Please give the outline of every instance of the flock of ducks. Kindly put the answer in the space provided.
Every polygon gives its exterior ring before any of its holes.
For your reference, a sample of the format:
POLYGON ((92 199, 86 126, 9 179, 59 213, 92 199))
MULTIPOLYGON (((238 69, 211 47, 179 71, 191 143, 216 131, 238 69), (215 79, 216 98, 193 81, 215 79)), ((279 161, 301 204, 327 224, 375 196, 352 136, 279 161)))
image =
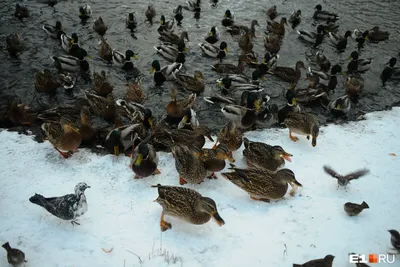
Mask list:
MULTIPOLYGON (((372 60, 360 58, 360 52, 368 42, 379 42, 389 39, 389 33, 379 29, 346 31, 344 35, 339 34, 339 15, 323 10, 321 4, 315 7, 314 20, 320 23, 314 32, 298 29, 298 37, 313 49, 307 56, 312 66, 307 68, 307 78, 311 83, 304 89, 296 88, 302 69, 306 69, 304 62, 297 61, 294 68, 278 66, 279 52, 288 22, 294 30, 301 22, 302 11, 295 9, 288 19, 284 17, 275 22, 278 15, 276 5, 267 10, 267 21, 264 42, 266 52, 260 62, 253 50, 253 40, 256 36, 256 27, 260 26, 257 20, 253 20, 249 26, 242 25, 235 20, 234 13, 230 10, 225 11, 221 24, 237 43, 242 52, 236 65, 223 62, 229 50, 227 40, 221 42, 217 26, 213 26, 199 47, 203 55, 218 60, 211 68, 222 76, 217 81, 221 93, 205 97, 203 101, 219 107, 229 122, 218 133, 215 145, 212 149, 203 148, 206 138, 213 141, 210 129, 197 120, 194 104, 200 93, 204 91, 206 78, 199 69, 190 74, 184 72, 189 34, 185 30, 178 34, 173 31, 182 25, 183 11, 193 12, 195 20, 200 18, 201 4, 199 0, 188 2, 173 9, 173 20, 167 20, 162 14, 157 32, 162 43, 154 46, 156 53, 171 63, 163 66, 157 59, 152 62, 150 70, 156 87, 170 81, 176 85, 171 92, 171 101, 166 107, 166 118, 155 124, 151 108, 145 105, 146 97, 142 89, 141 75, 132 61, 138 57, 132 49, 121 52, 111 48, 104 36, 108 29, 101 16, 93 22, 93 28, 101 37, 99 56, 108 64, 115 64, 127 73, 127 92, 125 98, 115 100, 112 93, 113 88, 104 71, 91 75, 87 52, 79 43, 79 36, 75 33, 67 34, 59 20, 54 25, 46 24, 41 28, 62 47, 67 55, 51 56, 58 74, 54 76, 50 70, 44 69, 36 74, 34 85, 39 93, 55 94, 59 86, 71 91, 79 77, 92 80, 92 90, 85 92, 85 100, 77 100, 74 106, 60 106, 49 110, 33 111, 25 104, 17 101, 11 101, 2 120, 12 125, 32 125, 39 122, 46 138, 63 158, 69 158, 82 145, 93 146, 98 140, 108 153, 115 155, 124 154, 131 157, 130 167, 138 179, 161 173, 158 169, 158 151, 172 152, 181 185, 202 183, 206 178, 216 178, 215 173, 225 169, 227 159, 230 163, 230 172, 221 173, 225 178, 249 194, 253 200, 269 202, 285 197, 290 184, 292 197, 302 184, 297 180, 293 171, 283 167, 292 155, 279 146, 273 146, 260 142, 251 141, 243 136, 244 132, 253 129, 255 125, 273 119, 288 127, 290 139, 295 142, 299 138, 293 134, 306 136, 315 147, 319 133, 319 122, 313 114, 302 111, 298 103, 307 104, 317 101, 328 100, 327 108, 339 116, 349 113, 352 99, 359 97, 365 80, 361 75, 371 68, 372 60), (329 102, 329 95, 338 85, 337 75, 345 75, 340 65, 331 63, 319 48, 327 39, 339 51, 346 50, 350 37, 357 42, 358 51, 351 51, 347 68, 346 94, 329 102), (288 104, 281 108, 269 102, 270 96, 264 93, 262 81, 268 75, 274 75, 290 85, 285 95, 288 104), (243 145, 243 154, 249 168, 239 168, 234 165, 233 153, 243 145), (92 115, 101 118, 109 123, 109 128, 96 128, 90 123, 92 115), (177 89, 183 89, 190 92, 185 99, 177 99, 177 89), (243 73, 246 67, 255 69, 249 77, 243 73), (326 80, 326 84, 319 81, 326 80)), ((204 224, 212 218, 221 226, 225 223, 219 214, 214 200, 186 187, 159 185, 152 186, 158 190, 157 202, 162 206, 160 225, 162 232, 171 229, 172 225, 164 220, 164 215, 174 216, 193 224, 204 224)), ((42 207, 55 216, 78 225, 77 218, 87 212, 87 203, 84 191, 91 186, 80 182, 75 188, 75 192, 64 196, 47 198, 39 194, 32 196, 29 201, 42 207)), ((323 169, 338 181, 338 186, 345 186, 352 180, 367 174, 369 170, 359 170, 343 177, 326 165, 323 169)), ((7 49, 11 56, 17 57, 23 51, 24 45, 21 37, 17 32, 7 37, 7 49)), ((400 69, 395 67, 396 61, 394 56, 381 73, 382 86, 390 80, 400 79, 400 69)), ((8 251, 8 263, 17 266, 25 262, 24 253, 6 243, 2 246, 8 251)), ((366 202, 359 204, 347 202, 344 206, 345 212, 352 216, 358 215, 363 209, 370 208, 366 202)), ((334 256, 328 255, 324 258, 293 266, 332 266, 334 256)), ((128 13, 125 24, 132 37, 139 26, 135 13, 128 13)), ((86 24, 92 16, 90 5, 79 6, 79 19, 86 24)), ((16 4, 15 16, 21 20, 29 17, 29 10, 24 6, 16 4)), ((152 25, 157 13, 154 6, 150 5, 145 12, 146 22, 152 25)), ((395 230, 390 230, 393 246, 399 251, 400 234, 395 230)), ((217 7, 218 1, 212 1, 212 6, 217 7)))

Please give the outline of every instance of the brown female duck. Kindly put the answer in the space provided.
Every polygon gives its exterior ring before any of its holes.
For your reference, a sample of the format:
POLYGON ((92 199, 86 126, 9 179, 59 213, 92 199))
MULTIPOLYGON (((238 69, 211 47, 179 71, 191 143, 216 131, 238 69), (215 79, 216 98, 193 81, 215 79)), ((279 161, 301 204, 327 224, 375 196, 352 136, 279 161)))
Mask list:
POLYGON ((176 98, 177 94, 177 90, 175 88, 171 90, 171 100, 172 101, 167 104, 166 109, 168 115, 174 118, 181 118, 183 117, 186 110, 192 108, 195 102, 196 98, 196 94, 192 93, 186 98, 178 100, 176 98))
POLYGON ((312 146, 315 147, 316 145, 317 138, 319 134, 319 124, 317 118, 313 115, 309 113, 301 112, 290 112, 284 121, 284 123, 289 129, 289 136, 292 141, 297 142, 298 138, 292 135, 292 132, 302 135, 306 135, 308 140, 310 139, 310 134, 312 137, 312 146))
POLYGON ((192 76, 185 74, 178 73, 175 75, 177 79, 176 82, 185 89, 191 91, 195 93, 198 93, 204 91, 205 87, 205 78, 200 70, 196 70, 193 76, 192 76))
POLYGON ((200 159, 202 160, 207 171, 212 173, 209 176, 209 178, 217 178, 214 173, 220 171, 224 169, 226 164, 225 160, 227 159, 232 162, 233 160, 229 155, 229 150, 227 146, 223 144, 219 144, 215 149, 203 148, 201 152, 200 153, 200 159))
POLYGON ((172 154, 175 159, 175 166, 178 173, 180 177, 178 182, 182 185, 188 183, 198 184, 204 181, 207 175, 207 171, 202 160, 199 157, 199 153, 193 150, 187 146, 182 145, 178 145, 172 148, 172 154))
POLYGON ((126 99, 133 102, 141 104, 146 100, 146 96, 143 90, 142 89, 142 83, 140 78, 137 82, 128 82, 127 86, 126 95, 126 99))
POLYGON ((244 55, 240 55, 238 61, 238 65, 229 64, 225 63, 218 63, 212 66, 212 69, 218 73, 233 74, 240 74, 244 71, 246 59, 246 56, 244 55))
POLYGON ((217 136, 217 142, 214 146, 213 148, 217 148, 217 143, 224 144, 228 147, 229 151, 229 156, 233 163, 234 162, 233 155, 232 157, 232 152, 238 150, 241 146, 243 142, 243 130, 233 121, 229 121, 225 126, 225 127, 221 129, 217 136))
POLYGON ((112 93, 113 89, 113 87, 108 80, 106 76, 106 74, 104 70, 103 69, 100 73, 94 72, 93 75, 93 84, 92 89, 97 95, 102 96, 106 96, 111 93, 112 93))
POLYGON ((54 94, 56 91, 60 86, 60 82, 54 79, 52 74, 49 69, 44 69, 44 70, 37 72, 35 78, 35 88, 37 92, 52 94, 54 94))
POLYGON ((285 35, 285 24, 288 25, 287 22, 287 20, 284 16, 279 23, 274 21, 267 21, 267 28, 269 32, 279 35, 285 35))
POLYGON ((291 87, 294 88, 301 76, 301 68, 305 69, 305 64, 301 61, 297 61, 294 69, 289 67, 280 67, 278 66, 273 69, 269 70, 268 73, 272 74, 282 79, 283 81, 291 83, 291 87))

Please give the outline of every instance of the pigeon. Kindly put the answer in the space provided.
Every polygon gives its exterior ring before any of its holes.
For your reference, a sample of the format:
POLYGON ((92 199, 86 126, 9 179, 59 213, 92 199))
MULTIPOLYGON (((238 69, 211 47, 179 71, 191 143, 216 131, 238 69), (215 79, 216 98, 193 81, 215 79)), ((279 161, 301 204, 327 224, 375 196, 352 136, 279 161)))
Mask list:
POLYGON ((388 230, 388 231, 391 235, 391 243, 394 248, 398 251, 400 252, 400 235, 398 231, 396 230, 388 230))
POLYGON ((80 216, 84 214, 88 209, 86 197, 84 193, 87 188, 91 188, 86 183, 82 182, 75 185, 75 194, 68 194, 60 197, 56 197, 46 198, 39 194, 36 194, 29 199, 29 201, 42 207, 55 216, 61 219, 66 220, 71 220, 72 225, 76 224, 81 225, 75 220, 80 216))
POLYGON ((8 263, 15 267, 22 265, 24 262, 28 262, 25 259, 25 254, 20 250, 15 248, 11 248, 8 241, 6 243, 1 246, 7 251, 7 257, 8 263))
POLYGON ((332 267, 334 256, 332 255, 328 255, 324 257, 326 258, 312 260, 307 262, 303 264, 293 264, 293 267, 332 267))
POLYGON ((361 177, 369 173, 369 170, 365 169, 359 170, 348 174, 344 176, 339 174, 329 167, 328 166, 324 166, 324 171, 330 175, 338 180, 338 189, 340 185, 341 186, 345 186, 350 183, 351 180, 360 178, 361 177))

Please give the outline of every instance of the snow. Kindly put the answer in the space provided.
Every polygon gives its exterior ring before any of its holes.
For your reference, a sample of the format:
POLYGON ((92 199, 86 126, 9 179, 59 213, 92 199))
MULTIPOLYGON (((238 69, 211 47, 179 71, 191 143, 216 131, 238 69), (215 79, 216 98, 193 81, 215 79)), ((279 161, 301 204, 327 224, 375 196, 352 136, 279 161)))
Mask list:
MULTIPOLYGON (((0 132, 0 198, 0 242, 9 241, 11 245, 25 251, 27 261, 26 266, 86 266, 106 267, 139 266, 247 266, 286 267, 330 254, 336 256, 333 266, 353 266, 348 263, 348 253, 386 253, 390 247, 390 235, 388 229, 399 229, 400 215, 397 211, 399 203, 399 182, 400 172, 398 159, 400 143, 396 135, 400 121, 400 107, 393 110, 373 113, 366 116, 367 120, 341 125, 322 127, 316 148, 304 137, 294 144, 289 138, 287 129, 270 129, 245 134, 251 140, 262 141, 272 145, 280 145, 288 152, 294 155, 291 163, 287 161, 286 166, 294 171, 297 179, 305 187, 293 197, 288 196, 278 202, 266 203, 252 200, 246 193, 219 175, 217 180, 207 180, 199 185, 186 185, 215 200, 220 214, 226 224, 220 228, 213 220, 201 226, 192 225, 174 218, 165 217, 172 225, 172 229, 162 233, 159 227, 161 206, 153 201, 157 198, 157 189, 149 187, 154 184, 179 185, 178 176, 171 153, 160 153, 159 175, 139 180, 133 180, 134 173, 129 169, 129 158, 120 156, 116 161, 111 155, 102 156, 93 154, 85 149, 81 149, 68 160, 63 159, 48 142, 38 144, 31 137, 4 130, 0 132), (46 196, 59 196, 73 192, 75 185, 80 182, 85 182, 92 187, 86 190, 89 211, 79 219, 81 226, 74 226, 53 216, 40 207, 28 202, 29 197, 36 193, 46 196), (346 189, 337 189, 337 181, 323 172, 322 167, 325 163, 342 174, 366 167, 372 170, 370 174, 352 182, 346 189), (347 201, 359 203, 366 201, 370 207, 355 218, 347 216, 342 207, 347 201), (114 249, 106 254, 102 249, 114 249)), ((238 166, 244 166, 241 150, 234 153, 238 166)), ((0 251, 0 266, 7 266, 5 250, 0 251)))

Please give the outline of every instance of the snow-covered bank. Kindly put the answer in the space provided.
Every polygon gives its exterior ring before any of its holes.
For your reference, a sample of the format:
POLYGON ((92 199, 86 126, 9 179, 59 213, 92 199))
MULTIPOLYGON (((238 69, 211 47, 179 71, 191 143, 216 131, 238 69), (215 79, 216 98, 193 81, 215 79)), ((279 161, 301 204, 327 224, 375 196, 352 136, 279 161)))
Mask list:
MULTIPOLYGON (((390 236, 387 229, 399 229, 400 215, 397 211, 399 203, 399 159, 393 153, 400 155, 400 142, 396 136, 400 122, 400 108, 367 115, 367 120, 343 125, 332 125, 322 128, 316 148, 304 137, 294 144, 289 138, 287 130, 273 129, 245 134, 249 139, 262 141, 272 145, 280 145, 288 152, 294 155, 291 163, 287 162, 286 167, 293 170, 297 179, 304 187, 298 194, 277 202, 267 203, 252 200, 246 193, 218 175, 218 180, 207 180, 199 185, 186 185, 215 200, 220 214, 226 224, 220 227, 213 221, 201 226, 191 225, 173 218, 168 218, 174 227, 165 233, 160 233, 159 220, 162 208, 153 201, 157 196, 157 190, 149 187, 154 184, 180 185, 171 154, 160 153, 159 175, 140 180, 133 180, 134 173, 129 169, 129 158, 121 156, 116 162, 111 155, 97 156, 82 148, 68 160, 63 159, 48 142, 38 144, 29 137, 6 131, 0 132, 0 243, 9 241, 11 245, 24 251, 30 267, 79 266, 113 267, 132 266, 162 266, 166 265, 187 266, 250 266, 287 267, 329 254, 336 255, 333 266, 343 267, 354 266, 348 263, 348 253, 386 253, 390 247, 390 236), (77 182, 85 182, 92 187, 86 190, 89 208, 88 212, 79 219, 81 226, 74 226, 51 215, 27 200, 36 192, 49 197, 72 193, 77 182), (337 188, 337 181, 323 172, 322 167, 326 164, 343 174, 365 167, 371 170, 370 174, 352 182, 346 190, 337 188), (357 217, 350 217, 343 211, 343 204, 349 201, 359 203, 366 201, 370 207, 357 217), (102 249, 114 248, 111 253, 105 253, 102 249)), ((234 153, 238 166, 244 166, 241 150, 234 153)), ((0 254, 0 266, 6 266, 6 255, 4 249, 0 254)))

